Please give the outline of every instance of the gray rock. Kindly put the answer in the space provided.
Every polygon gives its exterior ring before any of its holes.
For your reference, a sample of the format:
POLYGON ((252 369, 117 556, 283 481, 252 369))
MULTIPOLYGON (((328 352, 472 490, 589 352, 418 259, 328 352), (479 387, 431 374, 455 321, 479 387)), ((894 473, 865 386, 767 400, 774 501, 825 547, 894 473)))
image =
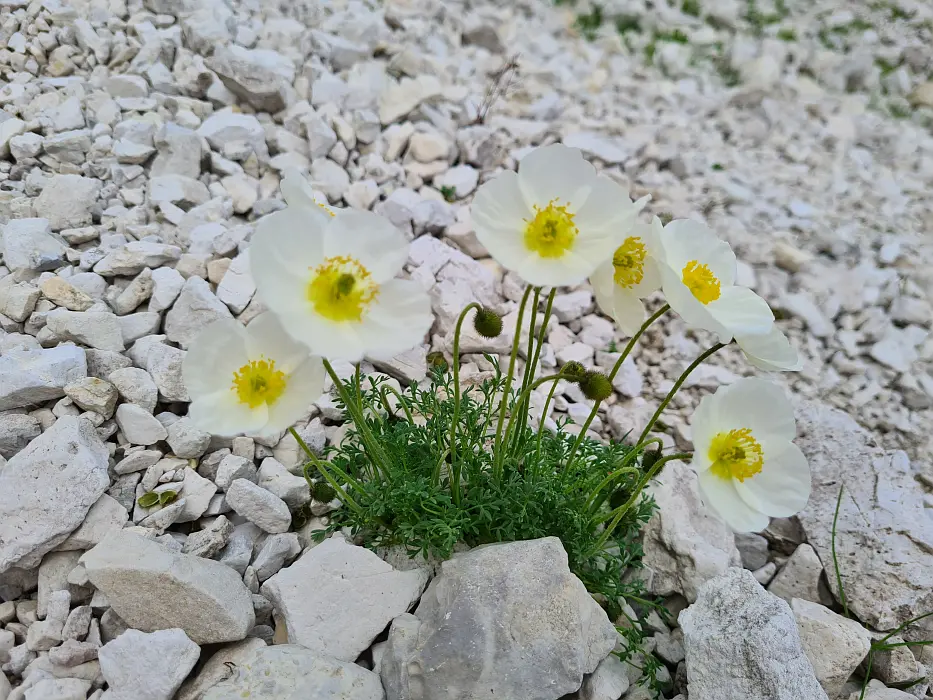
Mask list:
POLYGON ((252 459, 231 454, 222 458, 217 468, 214 480, 219 489, 224 490, 228 489, 233 482, 238 479, 246 479, 254 483, 257 481, 257 470, 252 459))
POLYGON ((263 542, 260 549, 251 565, 260 583, 264 582, 280 571, 285 562, 297 556, 302 550, 297 534, 293 533, 282 533, 268 536, 263 542))
POLYGON ((72 174, 52 175, 34 204, 35 210, 42 213, 48 220, 52 230, 57 231, 64 229, 82 227, 92 223, 92 209, 96 202, 101 186, 101 181, 72 174))
POLYGON ((64 396, 64 387, 87 376, 87 359, 84 349, 72 345, 61 345, 54 348, 30 350, 17 350, 9 351, 0 356, 0 410, 7 410, 41 403, 64 396))
POLYGON ((0 241, 5 265, 12 270, 26 269, 36 271, 53 270, 64 264, 66 245, 57 237, 52 235, 49 220, 45 218, 26 218, 24 219, 13 219, 4 225, 0 241))
POLYGON ((146 370, 133 367, 127 367, 116 370, 109 374, 109 380, 116 388, 122 398, 126 401, 137 405, 150 413, 154 412, 158 399, 158 388, 146 370))
POLYGON ((232 673, 224 680, 206 691, 200 700, 231 700, 245 696, 253 700, 340 700, 344 698, 356 700, 384 700, 385 695, 377 675, 351 662, 341 662, 295 644, 256 648, 251 655, 238 661, 232 673))
POLYGON ((211 435, 196 428, 190 418, 184 417, 171 424, 168 428, 167 442, 176 456, 185 459, 201 457, 207 450, 211 441, 211 435))
POLYGON ((210 688, 231 677, 232 669, 237 668, 252 657, 255 651, 266 647, 265 642, 255 637, 250 637, 245 640, 222 647, 203 664, 198 673, 184 682, 176 696, 176 700, 202 700, 204 693, 210 688))
POLYGON ((42 429, 39 422, 34 416, 19 414, 0 414, 0 458, 9 459, 26 447, 32 440, 40 435, 42 429))
POLYGON ((680 462, 672 462, 667 465, 661 474, 649 488, 658 505, 658 509, 643 530, 644 570, 649 592, 664 596, 676 593, 683 595, 690 601, 696 600, 698 590, 706 582, 741 562, 732 531, 702 504, 693 472, 680 462))
POLYGON ((748 570, 755 571, 761 568, 767 564, 769 559, 768 540, 760 535, 753 533, 735 533, 735 540, 736 546, 741 556, 742 565, 748 570))
POLYGON ((233 524, 224 516, 220 514, 211 525, 204 529, 190 534, 185 541, 181 553, 212 559, 225 547, 234 528, 233 524))
POLYGON ((91 307, 94 302, 93 298, 61 277, 53 276, 41 282, 40 288, 43 295, 57 305, 73 311, 84 311, 91 307))
POLYGON ((90 509, 81 525, 75 530, 60 544, 56 547, 56 551, 87 550, 97 545, 107 534, 122 529, 129 517, 127 510, 117 500, 104 493, 90 509))
POLYGON ((601 661, 594 672, 586 677, 579 693, 580 700, 618 700, 627 693, 630 684, 625 666, 616 655, 610 655, 601 661))
POLYGON ((310 490, 307 482, 303 477, 292 474, 282 464, 272 457, 267 457, 262 463, 258 471, 258 485, 279 497, 293 510, 301 507, 311 500, 310 490))
POLYGON ((408 610, 418 598, 426 582, 426 574, 423 570, 397 571, 369 550, 349 544, 338 535, 308 551, 291 565, 270 578, 261 589, 263 595, 270 600, 286 626, 289 641, 338 659, 352 660, 365 650, 392 619, 408 610))
POLYGON ((795 621, 787 603, 765 591, 746 569, 733 568, 703 585, 695 603, 680 614, 679 621, 683 631, 687 673, 691 700, 827 700, 827 696, 817 681, 811 664, 803 650, 795 621))
POLYGON ((868 654, 871 643, 871 635, 858 622, 838 615, 820 604, 793 598, 791 606, 798 628, 803 649, 812 665, 817 679, 830 698, 839 697, 846 682, 868 654))
POLYGON ((205 137, 211 147, 221 153, 226 145, 241 142, 249 144, 254 152, 262 159, 268 155, 265 139, 265 131, 262 125, 255 116, 226 110, 221 110, 208 117, 197 130, 198 135, 205 137))
POLYGON ((123 351, 125 347, 122 331, 118 317, 110 312, 95 311, 75 312, 64 309, 57 309, 48 313, 46 327, 60 340, 71 341, 102 350, 123 351))
POLYGON ((148 195, 150 200, 155 203, 164 202, 170 202, 185 210, 204 203, 210 199, 210 195, 206 186, 198 180, 180 175, 170 174, 150 178, 148 185, 148 195))
POLYGON ((115 409, 118 397, 118 392, 115 386, 108 381, 94 377, 87 377, 71 383, 64 387, 65 394, 78 406, 87 411, 91 411, 107 418, 111 417, 115 409))
POLYGON ((184 285, 184 279, 180 273, 173 268, 163 267, 152 271, 153 290, 148 307, 150 311, 159 312, 169 308, 174 302, 184 285))
POLYGON ((286 532, 291 524, 291 515, 284 501, 270 492, 245 479, 240 478, 233 481, 226 492, 226 502, 235 512, 261 528, 264 532, 275 533, 286 532))
POLYGON ((0 313, 17 322, 24 322, 32 313, 40 296, 39 290, 32 285, 23 283, 15 284, 4 284, 13 281, 12 276, 0 283, 0 313))
POLYGON ((585 674, 593 672, 615 645, 619 634, 582 584, 568 569, 566 554, 556 538, 483 546, 443 562, 440 572, 423 595, 415 615, 402 615, 394 619, 380 673, 389 699, 466 698, 492 697, 554 700, 579 689, 585 674))
POLYGON ((150 176, 156 177, 163 175, 174 174, 196 179, 200 174, 201 168, 201 140, 195 132, 170 122, 166 124, 155 136, 154 143, 158 151, 150 169, 150 176))
MULTIPOLYGON (((893 629, 907 620, 933 609, 933 523, 926 514, 923 490, 915 479, 907 456, 903 452, 882 450, 876 444, 873 437, 842 412, 816 402, 803 402, 797 410, 798 444, 808 458, 812 474, 813 491, 807 508, 798 515, 808 540, 822 562, 832 562, 831 534, 839 486, 845 485, 837 526, 836 552, 849 609, 866 625, 879 630, 893 629)), ((839 599, 835 574, 830 572, 828 584, 834 596, 839 599)), ((923 620, 916 628, 929 634, 930 627, 923 620)))
POLYGON ((180 493, 186 501, 186 505, 176 522, 191 522, 200 518, 208 508, 211 500, 217 491, 217 487, 214 483, 198 474, 195 470, 185 466, 184 476, 180 493))
POLYGON ((130 629, 102 647, 98 655, 101 671, 109 686, 109 699, 114 700, 171 700, 198 660, 201 649, 180 629, 168 629, 147 633, 130 629))
POLYGON ((285 91, 295 78, 295 67, 291 60, 275 51, 264 49, 250 50, 234 44, 215 49, 213 56, 207 62, 208 67, 215 72, 227 88, 259 110, 273 113, 282 110, 285 106, 285 91))
POLYGON ((198 277, 189 277, 173 306, 165 316, 165 334, 170 341, 178 343, 185 350, 199 332, 216 320, 233 318, 226 305, 215 296, 205 280, 198 277))
MULTIPOLYGON (((914 700, 915 696, 903 691, 891 688, 887 688, 884 684, 877 680, 870 680, 863 700, 914 700)), ((862 700, 860 690, 850 695, 848 700, 862 700)))
POLYGON ((63 417, 9 461, 0 473, 0 574, 13 566, 28 568, 37 565, 43 555, 65 540, 84 520, 89 510, 109 486, 107 449, 91 423, 83 418, 63 417))
POLYGON ((25 696, 29 700, 84 700, 92 685, 91 681, 77 678, 44 678, 31 685, 25 696))
POLYGON ((167 438, 167 432, 164 426, 150 413, 138 405, 124 403, 117 408, 115 416, 116 422, 127 441, 135 445, 151 445, 167 438))
POLYGON ((90 581, 106 596, 115 612, 133 628, 149 631, 179 627, 197 644, 242 640, 255 622, 251 596, 236 572, 221 563, 193 556, 171 552, 158 544, 125 530, 110 535, 82 557, 90 581))
POLYGON ((613 139, 607 136, 593 132, 582 131, 569 134, 562 139, 564 145, 573 148, 577 148, 587 156, 599 159, 608 165, 621 164, 630 156, 625 144, 618 139, 613 139))
POLYGON ((159 394, 164 401, 190 401, 182 376, 182 364, 187 351, 160 343, 152 343, 145 355, 145 367, 158 389, 159 394))
POLYGON ((147 241, 132 241, 121 248, 109 253, 94 266, 94 272, 100 275, 109 276, 133 276, 137 275, 147 268, 156 269, 163 265, 177 261, 181 255, 181 249, 177 246, 147 241))
POLYGON ((828 606, 832 605, 833 599, 823 580, 824 567, 816 553, 809 544, 800 544, 768 586, 768 591, 790 603, 794 597, 828 606))

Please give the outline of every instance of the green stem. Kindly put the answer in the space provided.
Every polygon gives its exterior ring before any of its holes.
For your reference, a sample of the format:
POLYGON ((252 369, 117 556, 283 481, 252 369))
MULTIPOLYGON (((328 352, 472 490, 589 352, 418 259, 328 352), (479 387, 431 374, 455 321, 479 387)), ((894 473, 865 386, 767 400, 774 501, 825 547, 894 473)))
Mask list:
MULTIPOLYGON (((355 501, 338 483, 324 466, 322 461, 317 458, 305 442, 294 428, 290 427, 288 430, 307 456, 309 461, 319 472, 344 502, 358 514, 362 516, 363 512, 361 508, 355 501)), ((304 476, 310 488, 313 488, 313 484, 307 472, 307 469, 303 469, 304 476)), ((356 481, 355 486, 362 490, 362 486, 356 481)))
POLYGON ((522 391, 515 403, 509 417, 503 440, 503 444, 509 444, 509 439, 512 434, 513 422, 521 416, 527 415, 527 411, 523 410, 523 406, 528 400, 531 394, 534 390, 545 382, 554 380, 555 382, 564 376, 559 373, 547 376, 539 379, 522 391))
POLYGON ((548 414, 549 407, 559 383, 559 381, 555 381, 552 385, 548 393, 540 419, 537 433, 536 448, 535 468, 536 470, 540 460, 540 454, 543 432, 545 428, 545 424, 548 414))
POLYGON ((393 414, 393 409, 389 404, 385 396, 386 392, 394 394, 398 400, 399 404, 405 413, 409 423, 414 423, 413 416, 404 398, 394 387, 383 385, 380 390, 380 395, 383 404, 389 414, 393 414))
MULTIPOLYGON (((554 298, 556 294, 556 288, 552 288, 548 296, 533 356, 530 361, 530 377, 534 378, 545 339, 548 324, 552 309, 554 298)), ((514 437, 516 441, 516 450, 518 443, 519 436, 523 435, 528 423, 529 413, 527 410, 522 412, 519 425, 514 437)), ((531 328, 535 328, 533 322, 531 328)))
POLYGON ((515 329, 509 365, 500 405, 495 439, 493 447, 494 465, 494 476, 497 480, 501 474, 504 457, 501 440, 507 406, 509 402, 511 387, 518 348, 520 344, 520 335, 524 313, 532 286, 526 286, 519 308, 515 329))
POLYGON ((840 601, 843 607, 844 615, 848 619, 849 613, 845 591, 842 583, 840 570, 836 550, 836 540, 837 526, 844 486, 840 486, 839 492, 837 498, 831 532, 831 553, 834 566, 835 577, 840 596, 840 601))
POLYGON ((640 470, 636 467, 632 466, 625 466, 611 473, 596 487, 588 498, 585 508, 587 512, 592 511, 594 503, 602 490, 612 482, 621 476, 630 473, 638 474, 640 470))
POLYGON ((629 499, 625 503, 601 518, 597 519, 597 524, 612 519, 594 548, 587 554, 587 558, 600 551, 609 538, 621 519, 637 501, 648 482, 657 475, 668 461, 687 459, 692 455, 685 453, 677 453, 659 459, 640 480, 629 499))
POLYGON ((373 435, 365 419, 357 404, 348 393, 342 381, 327 359, 322 359, 323 365, 333 381, 335 388, 344 404, 359 432, 361 441, 365 447, 367 455, 374 466, 385 478, 388 474, 388 457, 373 435))
POLYGON ((699 356, 692 362, 680 376, 659 406, 646 426, 639 438, 638 442, 643 442, 664 410, 677 392, 692 372, 709 357, 727 345, 718 342, 699 356))
MULTIPOLYGON (((624 362, 630 354, 639 339, 651 325, 670 309, 670 305, 665 303, 657 312, 647 319, 629 341, 617 360, 608 376, 611 383, 624 362)), ((569 467, 576 452, 585 437, 586 433, 596 416, 602 401, 597 400, 584 423, 580 432, 572 447, 565 463, 564 470, 569 467)))
POLYGON ((473 309, 480 309, 480 304, 474 302, 467 305, 462 311, 456 324, 452 350, 453 354, 452 361, 453 370, 454 398, 453 416, 450 427, 449 446, 452 469, 452 490, 455 503, 459 505, 460 497, 460 467, 457 453, 456 432, 459 424, 460 396, 459 368, 460 362, 460 340, 462 329, 462 325, 468 312, 473 309))

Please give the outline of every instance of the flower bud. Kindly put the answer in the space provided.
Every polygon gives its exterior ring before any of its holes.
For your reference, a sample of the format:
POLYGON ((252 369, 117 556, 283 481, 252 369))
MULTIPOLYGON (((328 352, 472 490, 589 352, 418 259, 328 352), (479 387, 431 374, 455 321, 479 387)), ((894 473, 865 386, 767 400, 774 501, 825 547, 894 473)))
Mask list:
POLYGON ((590 399, 596 401, 601 401, 606 399, 612 394, 613 388, 609 378, 604 374, 594 371, 588 371, 579 381, 580 388, 585 396, 590 399))
POLYGON ((336 496, 336 492, 334 488, 322 481, 315 484, 312 493, 314 499, 320 502, 327 503, 333 500, 336 496))
POLYGON ((494 338, 500 335, 502 331, 503 325, 501 317, 491 310, 485 307, 481 307, 476 312, 473 322, 476 332, 481 336, 485 338, 494 338))
POLYGON ((438 368, 445 372, 448 369, 449 365, 443 353, 438 351, 427 353, 426 360, 428 367, 433 368, 438 368))
POLYGON ((561 377, 570 382, 574 383, 578 383, 584 378, 587 373, 587 371, 581 363, 574 361, 570 361, 563 365, 560 371, 561 377))

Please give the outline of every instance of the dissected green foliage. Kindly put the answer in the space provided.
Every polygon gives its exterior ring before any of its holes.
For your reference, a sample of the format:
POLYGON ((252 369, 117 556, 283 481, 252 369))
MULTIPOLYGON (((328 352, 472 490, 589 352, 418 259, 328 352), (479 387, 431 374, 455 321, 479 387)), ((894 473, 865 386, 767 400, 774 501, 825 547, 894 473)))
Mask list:
MULTIPOLYGON (((366 379, 362 388, 363 405, 382 405, 379 416, 371 412, 366 423, 388 456, 388 474, 372 479, 370 461, 354 426, 341 445, 327 455, 334 467, 359 481, 362 489, 352 493, 361 510, 341 509, 329 527, 350 526, 370 546, 402 545, 410 554, 449 558, 457 542, 473 545, 558 536, 568 553, 570 567, 614 618, 620 613, 620 597, 642 594, 640 582, 622 582, 624 571, 638 566, 642 554, 637 534, 656 506, 647 494, 620 521, 611 538, 612 546, 596 548, 604 526, 595 518, 628 499, 642 475, 642 467, 632 467, 611 484, 611 489, 593 494, 610 473, 617 470, 633 448, 620 443, 605 445, 588 439, 580 442, 572 470, 562 468, 576 438, 562 422, 555 433, 545 430, 540 435, 529 426, 514 432, 498 476, 488 438, 495 422, 497 392, 501 391, 505 380, 497 369, 488 379, 462 392, 455 451, 460 457, 462 491, 458 502, 450 481, 451 460, 447 443, 454 411, 452 374, 435 367, 429 388, 411 387, 402 395, 403 409, 397 396, 384 391, 381 382, 366 379), (386 407, 398 408, 390 414, 386 407)), ((355 401, 360 397, 351 381, 346 387, 355 401)))

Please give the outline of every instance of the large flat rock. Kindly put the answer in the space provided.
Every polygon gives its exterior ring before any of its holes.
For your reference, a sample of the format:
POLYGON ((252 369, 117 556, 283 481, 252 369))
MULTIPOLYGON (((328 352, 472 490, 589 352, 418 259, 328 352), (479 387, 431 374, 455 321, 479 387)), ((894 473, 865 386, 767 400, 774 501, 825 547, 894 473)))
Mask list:
POLYGON ((12 458, 0 473, 0 573, 14 566, 27 569, 36 566, 44 555, 62 542, 83 523, 88 512, 110 485, 108 474, 108 451, 92 424, 84 418, 68 416, 58 419, 49 429, 12 458))

